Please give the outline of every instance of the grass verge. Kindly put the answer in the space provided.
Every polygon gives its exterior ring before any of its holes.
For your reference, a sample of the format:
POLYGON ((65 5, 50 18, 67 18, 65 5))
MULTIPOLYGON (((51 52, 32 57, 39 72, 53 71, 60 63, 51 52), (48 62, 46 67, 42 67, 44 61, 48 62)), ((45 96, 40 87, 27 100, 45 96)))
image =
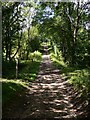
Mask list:
POLYGON ((53 54, 51 54, 51 59, 56 67, 61 70, 60 71, 60 72, 63 77, 68 80, 69 83, 74 86, 74 89, 78 91, 78 93, 79 91, 82 97, 83 95, 86 99, 90 100, 90 69, 87 68, 81 69, 77 67, 76 68, 74 67, 75 68, 67 66, 63 61, 57 58, 58 57, 53 54))
POLYGON ((36 77, 38 72, 41 59, 39 60, 32 61, 30 60, 23 60, 19 61, 19 68, 18 77, 19 78, 15 79, 15 62, 3 62, 6 64, 3 64, 3 79, 0 80, 1 83, 2 81, 2 101, 3 105, 8 102, 10 102, 8 101, 14 97, 15 99, 15 95, 19 93, 18 92, 24 91, 23 90, 23 89, 28 87, 28 83, 29 85, 31 81, 35 80, 36 77))
POLYGON ((2 82, 2 102, 3 106, 5 103, 6 105, 8 101, 14 97, 15 97, 15 94, 19 92, 17 91, 20 91, 27 87, 28 85, 28 84, 20 80, 13 80, 1 79, 0 82, 2 82))

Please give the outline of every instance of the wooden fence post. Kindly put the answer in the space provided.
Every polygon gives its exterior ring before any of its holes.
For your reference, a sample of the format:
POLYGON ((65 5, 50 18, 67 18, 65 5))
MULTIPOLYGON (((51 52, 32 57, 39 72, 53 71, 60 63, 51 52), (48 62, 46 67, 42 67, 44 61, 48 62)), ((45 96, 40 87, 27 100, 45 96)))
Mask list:
POLYGON ((14 59, 16 60, 16 80, 18 77, 18 58, 14 59))

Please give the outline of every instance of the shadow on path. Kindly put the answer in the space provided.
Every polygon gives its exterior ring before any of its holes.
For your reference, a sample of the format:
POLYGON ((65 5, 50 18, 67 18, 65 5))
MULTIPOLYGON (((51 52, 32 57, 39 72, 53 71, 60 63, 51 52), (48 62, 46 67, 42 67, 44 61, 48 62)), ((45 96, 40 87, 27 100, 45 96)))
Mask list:
POLYGON ((61 119, 68 118, 72 119, 72 120, 78 116, 82 115, 83 113, 80 109, 80 105, 76 106, 75 105, 73 101, 74 101, 74 99, 77 95, 70 85, 60 76, 60 71, 54 67, 51 60, 50 61, 50 56, 44 54, 42 58, 42 60, 40 66, 39 72, 37 76, 37 79, 29 84, 29 86, 28 90, 26 90, 25 94, 21 95, 21 94, 18 95, 20 99, 16 98, 17 101, 15 105, 15 102, 9 110, 9 108, 6 109, 8 110, 6 114, 5 112, 5 116, 11 118, 22 118, 20 119, 27 118, 34 119, 34 118, 38 119, 38 118, 43 120, 44 119, 61 119))

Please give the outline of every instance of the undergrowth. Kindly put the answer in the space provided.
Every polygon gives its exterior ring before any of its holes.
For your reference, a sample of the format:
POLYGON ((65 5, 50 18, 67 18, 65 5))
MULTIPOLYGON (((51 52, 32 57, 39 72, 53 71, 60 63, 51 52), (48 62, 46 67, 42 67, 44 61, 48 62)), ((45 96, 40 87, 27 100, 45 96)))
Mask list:
POLYGON ((37 52, 33 53, 36 55, 33 57, 33 61, 31 60, 19 60, 18 69, 18 77, 16 80, 16 69, 15 71, 16 66, 15 61, 9 61, 11 62, 3 61, 3 66, 2 64, 3 68, 3 76, 2 74, 3 78, 1 80, 0 78, 0 82, 2 82, 2 103, 4 104, 6 103, 11 99, 17 95, 15 94, 20 92, 20 91, 22 92, 24 88, 27 88, 31 81, 32 83, 33 79, 34 81, 36 77, 38 72, 41 59, 41 54, 40 54, 37 52))
POLYGON ((75 89, 80 92, 81 96, 85 96, 85 98, 90 99, 90 93, 89 95, 90 91, 90 70, 87 68, 81 69, 83 68, 75 67, 70 67, 63 62, 63 59, 58 56, 54 55, 56 54, 51 54, 51 59, 54 63, 55 66, 59 69, 60 69, 60 72, 63 77, 67 80, 68 80, 68 81, 72 86, 73 84, 74 89, 75 89))

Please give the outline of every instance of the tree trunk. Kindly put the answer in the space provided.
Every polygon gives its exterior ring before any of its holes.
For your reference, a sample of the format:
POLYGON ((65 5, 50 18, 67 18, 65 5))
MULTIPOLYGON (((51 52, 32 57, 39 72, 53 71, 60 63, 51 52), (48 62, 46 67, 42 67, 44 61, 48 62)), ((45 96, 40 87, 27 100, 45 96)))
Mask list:
POLYGON ((8 59, 8 44, 6 42, 6 62, 8 59))
POLYGON ((28 40, 27 53, 26 58, 28 61, 29 49, 30 45, 29 47, 30 39, 30 27, 29 25, 28 32, 28 40))
POLYGON ((78 32, 80 19, 79 8, 80 5, 78 1, 77 6, 77 14, 76 23, 73 33, 73 44, 72 49, 73 47, 72 52, 73 50, 72 54, 73 56, 72 61, 75 66, 76 62, 76 55, 77 41, 77 34, 78 32))
POLYGON ((11 60, 11 47, 12 49, 11 43, 9 43, 9 47, 8 56, 9 60, 11 60))

